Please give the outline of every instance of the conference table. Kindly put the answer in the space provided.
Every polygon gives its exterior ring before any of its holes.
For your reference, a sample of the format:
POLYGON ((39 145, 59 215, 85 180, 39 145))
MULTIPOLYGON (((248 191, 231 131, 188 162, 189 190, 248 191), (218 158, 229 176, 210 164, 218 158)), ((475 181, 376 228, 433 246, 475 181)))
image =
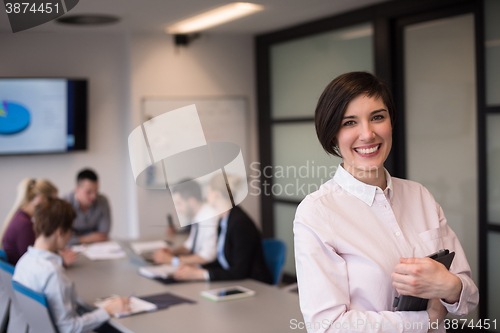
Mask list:
POLYGON ((67 269, 67 274, 74 283, 79 298, 88 305, 92 305, 97 299, 112 295, 118 295, 126 297, 132 295, 139 297, 161 294, 167 292, 197 302, 193 304, 185 303, 172 306, 159 311, 138 314, 122 318, 112 318, 109 323, 122 332, 146 333, 165 332, 226 332, 230 333, 279 332, 302 332, 295 323, 303 322, 303 318, 299 308, 298 294, 288 292, 272 286, 250 279, 235 281, 213 282, 206 281, 166 284, 141 276, 138 272, 138 267, 131 256, 121 259, 97 261, 92 261, 81 254, 77 261, 67 269), (248 298, 221 302, 214 302, 200 296, 200 291, 233 286, 241 286, 255 291, 256 295, 248 298))

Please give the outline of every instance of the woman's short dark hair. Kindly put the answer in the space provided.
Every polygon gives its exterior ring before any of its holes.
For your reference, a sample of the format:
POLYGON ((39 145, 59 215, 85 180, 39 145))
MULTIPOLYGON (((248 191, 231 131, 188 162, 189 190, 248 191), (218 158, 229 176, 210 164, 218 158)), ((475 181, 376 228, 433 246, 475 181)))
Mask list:
POLYGON ((60 199, 50 199, 36 207, 34 215, 34 223, 33 227, 36 237, 42 236, 49 237, 58 229, 62 229, 60 230, 65 233, 71 230, 76 214, 72 205, 65 201, 60 199))
POLYGON ((336 137, 341 127, 343 118, 348 105, 356 97, 363 94, 369 97, 374 97, 381 98, 388 109, 392 127, 394 126, 395 116, 395 108, 391 92, 387 86, 382 80, 367 72, 350 72, 339 76, 329 83, 319 99, 315 112, 315 125, 318 138, 322 146, 327 153, 340 157, 340 152, 336 144, 336 137))

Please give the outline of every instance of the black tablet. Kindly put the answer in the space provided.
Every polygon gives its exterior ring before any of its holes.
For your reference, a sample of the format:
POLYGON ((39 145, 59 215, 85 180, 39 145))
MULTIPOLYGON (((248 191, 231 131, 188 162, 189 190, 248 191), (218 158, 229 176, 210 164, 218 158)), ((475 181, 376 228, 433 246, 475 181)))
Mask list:
MULTIPOLYGON (((423 311, 427 309, 428 299, 405 295, 400 295, 395 298, 393 305, 396 309, 396 311, 423 311)), ((447 249, 436 252, 428 257, 437 261, 441 263, 449 270, 455 255, 455 251, 450 253, 447 249)))

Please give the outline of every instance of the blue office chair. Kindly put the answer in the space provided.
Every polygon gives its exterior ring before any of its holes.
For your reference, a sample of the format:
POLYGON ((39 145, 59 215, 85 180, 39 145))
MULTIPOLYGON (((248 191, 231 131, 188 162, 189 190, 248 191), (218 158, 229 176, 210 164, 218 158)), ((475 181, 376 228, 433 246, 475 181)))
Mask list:
MULTIPOLYGON (((0 280, 0 332, 5 332, 7 327, 9 314, 10 301, 10 297, 8 295, 6 290, 0 280)), ((2 261, 6 262, 7 260, 6 256, 4 251, 0 249, 0 261, 2 261)))
POLYGON ((7 256, 4 250, 2 249, 0 249, 0 260, 7 261, 8 261, 7 256))
POLYGON ((12 279, 12 284, 18 304, 19 304, 27 318, 29 326, 33 328, 36 327, 36 333, 58 333, 57 327, 54 324, 46 298, 44 294, 36 292, 17 282, 12 279))
POLYGON ((262 242, 265 262, 273 278, 273 284, 278 286, 281 282, 283 274, 283 268, 285 263, 286 253, 286 245, 283 241, 276 239, 264 239, 262 242))
POLYGON ((11 282, 14 271, 14 267, 5 261, 0 260, 0 285, 3 292, 5 292, 6 297, 1 297, 0 299, 7 301, 9 304, 9 317, 7 327, 7 333, 24 333, 28 331, 28 325, 26 320, 15 298, 15 294, 11 282))

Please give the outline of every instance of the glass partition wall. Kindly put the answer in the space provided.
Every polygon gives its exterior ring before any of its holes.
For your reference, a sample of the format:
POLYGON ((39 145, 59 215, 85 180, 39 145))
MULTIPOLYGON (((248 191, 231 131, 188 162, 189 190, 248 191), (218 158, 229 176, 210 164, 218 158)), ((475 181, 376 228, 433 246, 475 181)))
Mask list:
MULTIPOLYGON (((500 19, 500 0, 406 0, 390 1, 256 37, 257 79, 261 168, 262 216, 264 236, 283 239, 288 245, 285 273, 290 277, 295 276, 293 249, 293 223, 296 207, 304 197, 332 177, 341 159, 327 156, 316 138, 313 115, 316 103, 324 87, 334 78, 343 73, 356 70, 369 71, 384 79, 393 90, 398 113, 393 134, 393 148, 386 165, 393 176, 415 180, 425 185, 442 206, 448 221, 462 243, 473 272, 473 278, 480 290, 479 316, 472 314, 469 318, 493 320, 500 317, 500 258, 496 255, 500 249, 500 19)), ((500 327, 490 327, 499 332, 500 327)))
POLYGON ((457 235, 466 254, 475 281, 478 281, 478 209, 477 205, 478 189, 477 164, 477 109, 475 63, 474 14, 465 14, 405 25, 403 29, 404 57, 404 112, 406 139, 406 178, 422 184, 429 190, 444 211, 448 224, 457 235))
POLYGON ((500 0, 484 0, 484 42, 485 64, 485 87, 486 101, 485 105, 486 129, 486 160, 482 171, 486 173, 487 193, 486 197, 487 221, 485 230, 487 247, 485 243, 482 254, 487 256, 486 270, 487 274, 487 314, 490 319, 496 318, 500 320, 500 270, 500 216, 500 18, 500 0))
POLYGON ((320 185, 332 177, 341 159, 327 155, 317 139, 313 117, 318 98, 328 83, 340 74, 351 71, 373 71, 373 29, 371 24, 362 24, 272 45, 270 49, 271 114, 272 178, 272 187, 268 188, 268 195, 273 197, 274 236, 286 242, 287 248, 287 255, 284 273, 295 275, 293 244, 293 221, 297 205, 306 195, 318 189, 320 185))

